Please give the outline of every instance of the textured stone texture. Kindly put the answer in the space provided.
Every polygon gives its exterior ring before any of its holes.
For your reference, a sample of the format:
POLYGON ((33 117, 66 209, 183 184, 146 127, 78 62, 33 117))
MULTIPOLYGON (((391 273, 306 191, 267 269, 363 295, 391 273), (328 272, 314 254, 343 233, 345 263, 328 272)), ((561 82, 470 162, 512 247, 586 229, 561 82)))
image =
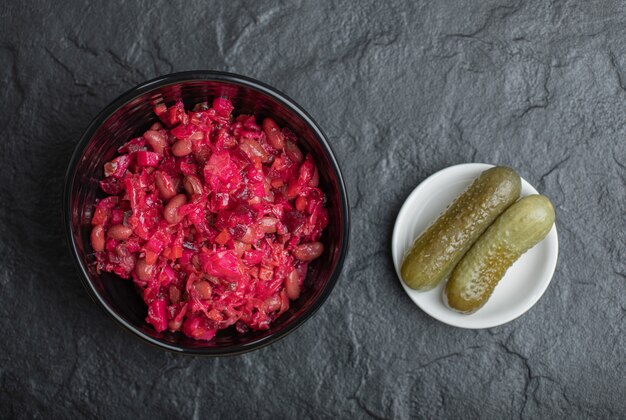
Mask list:
POLYGON ((131 418, 336 417, 408 418, 412 417, 529 418, 547 417, 604 418, 626 416, 626 225, 624 215, 626 193, 626 7, 623 2, 597 1, 458 1, 216 2, 194 1, 28 2, 7 0, 0 9, 0 256, 0 327, 0 405, 3 415, 14 417, 98 417, 131 418), (249 75, 284 90, 312 114, 329 135, 347 178, 353 218, 352 245, 339 285, 319 313, 296 332, 268 348, 239 357, 216 359, 180 357, 148 346, 118 328, 84 293, 64 243, 59 201, 64 171, 77 139, 92 117, 117 95, 149 77, 187 69, 221 69, 249 75), (431 319, 412 304, 399 285, 390 258, 390 238, 394 219, 405 197, 426 176, 449 165, 473 161, 511 165, 555 202, 561 254, 555 276, 545 295, 529 313, 505 326, 479 331, 455 329, 431 319))

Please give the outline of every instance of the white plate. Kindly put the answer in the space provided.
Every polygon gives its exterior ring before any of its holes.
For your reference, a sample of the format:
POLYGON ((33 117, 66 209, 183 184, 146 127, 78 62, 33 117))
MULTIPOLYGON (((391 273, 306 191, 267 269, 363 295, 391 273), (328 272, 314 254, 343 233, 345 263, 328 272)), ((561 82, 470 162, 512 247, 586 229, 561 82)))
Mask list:
MULTIPOLYGON (((548 287, 556 266, 558 251, 558 241, 555 225, 544 239, 511 266, 495 289, 489 301, 478 311, 469 315, 460 314, 446 307, 442 300, 442 291, 446 280, 432 290, 425 292, 418 292, 407 287, 401 279, 400 270, 403 255, 418 237, 445 209, 462 192, 484 171, 494 165, 469 163, 449 167, 434 174, 422 182, 409 196, 402 207, 396 220, 392 240, 392 254, 397 274, 402 286, 413 302, 425 312, 437 320, 456 327, 476 329, 492 327, 506 323, 520 316, 532 307, 540 298, 548 287)), ((522 196, 537 194, 536 189, 522 178, 522 196)))

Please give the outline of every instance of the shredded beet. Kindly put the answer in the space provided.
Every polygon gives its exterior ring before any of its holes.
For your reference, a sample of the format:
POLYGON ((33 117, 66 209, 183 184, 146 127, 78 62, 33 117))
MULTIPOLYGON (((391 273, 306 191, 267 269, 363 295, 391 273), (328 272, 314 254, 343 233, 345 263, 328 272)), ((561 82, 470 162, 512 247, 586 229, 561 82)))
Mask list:
POLYGON ((99 271, 113 272, 123 279, 132 279, 148 308, 146 320, 158 331, 180 331, 194 339, 211 340, 218 330, 234 325, 238 332, 267 329, 273 321, 289 308, 289 302, 299 297, 308 264, 324 252, 320 237, 328 222, 324 193, 320 190, 318 170, 312 157, 299 149, 296 136, 286 128, 280 129, 272 119, 266 118, 260 127, 254 115, 232 116, 234 108, 230 100, 216 97, 211 107, 206 103, 197 104, 192 111, 186 111, 181 101, 170 107, 159 105, 154 109, 161 122, 153 124, 141 137, 134 138, 118 149, 119 155, 104 165, 104 178, 100 183, 101 190, 108 196, 97 201, 92 219, 91 241, 99 271))

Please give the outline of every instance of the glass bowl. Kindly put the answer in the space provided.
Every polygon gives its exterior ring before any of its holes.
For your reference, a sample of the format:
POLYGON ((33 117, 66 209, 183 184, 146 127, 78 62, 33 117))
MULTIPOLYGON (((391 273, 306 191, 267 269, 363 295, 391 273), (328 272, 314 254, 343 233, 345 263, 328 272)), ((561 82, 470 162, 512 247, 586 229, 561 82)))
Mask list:
POLYGON ((226 355, 247 352, 269 344, 283 337, 301 325, 322 305, 336 284, 348 249, 349 231, 349 211, 347 194, 340 169, 325 135, 311 117, 295 102, 277 90, 253 79, 229 73, 209 71, 191 71, 163 76, 137 86, 113 101, 91 122, 77 145, 67 170, 63 200, 66 231, 70 249, 79 271, 82 282, 92 299, 118 323, 136 336, 157 347, 180 353, 211 355, 226 355), (146 322, 147 308, 135 289, 132 281, 124 280, 111 273, 96 273, 95 259, 90 242, 90 223, 95 199, 102 195, 97 184, 103 176, 102 165, 115 156, 117 148, 134 136, 141 135, 157 118, 153 111, 154 105, 160 103, 169 105, 181 98, 188 108, 199 102, 209 101, 218 96, 227 97, 232 100, 236 113, 253 113, 260 119, 269 115, 281 126, 287 126, 298 136, 301 149, 312 154, 319 168, 321 189, 326 193, 329 216, 329 224, 321 240, 325 246, 325 253, 311 264, 300 298, 291 302, 290 309, 272 323, 268 330, 239 334, 232 328, 221 330, 212 341, 197 341, 178 333, 164 332, 158 333, 146 322))

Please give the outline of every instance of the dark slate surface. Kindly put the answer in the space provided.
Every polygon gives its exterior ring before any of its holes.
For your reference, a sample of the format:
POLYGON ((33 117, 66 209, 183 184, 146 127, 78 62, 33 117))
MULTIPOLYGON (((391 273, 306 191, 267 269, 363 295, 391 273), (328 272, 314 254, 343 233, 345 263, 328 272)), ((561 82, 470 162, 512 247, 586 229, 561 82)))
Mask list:
POLYGON ((624 204, 626 200, 626 8, 623 2, 596 1, 366 2, 206 2, 202 1, 80 2, 28 2, 8 0, 0 8, 0 179, 0 326, 0 405, 4 417, 102 417, 129 418, 336 417, 408 418, 413 417, 526 418, 549 417, 626 417, 626 280, 624 204), (85 294, 65 246, 60 211, 60 194, 64 171, 76 141, 88 122, 113 98, 138 83, 161 74, 188 69, 221 69, 249 75, 282 89, 310 111, 330 137, 347 179, 354 223, 351 251, 337 288, 317 315, 289 337, 253 354, 223 359, 181 357, 148 346, 119 329, 85 294), (389 254, 393 221, 405 197, 421 180, 439 169, 462 162, 486 162, 511 165, 553 200, 557 211, 561 255, 553 281, 543 298, 529 313, 505 326, 479 331, 459 330, 433 320, 411 303, 397 281, 389 254))

